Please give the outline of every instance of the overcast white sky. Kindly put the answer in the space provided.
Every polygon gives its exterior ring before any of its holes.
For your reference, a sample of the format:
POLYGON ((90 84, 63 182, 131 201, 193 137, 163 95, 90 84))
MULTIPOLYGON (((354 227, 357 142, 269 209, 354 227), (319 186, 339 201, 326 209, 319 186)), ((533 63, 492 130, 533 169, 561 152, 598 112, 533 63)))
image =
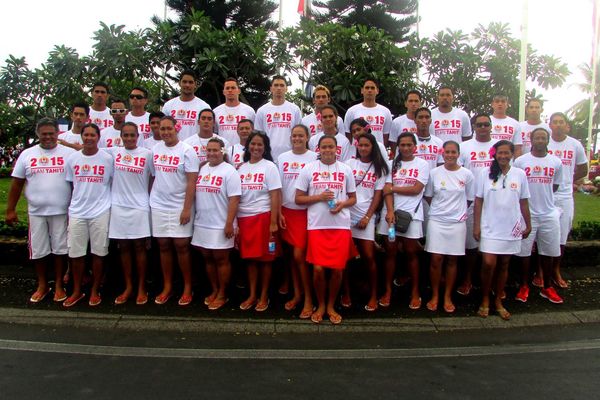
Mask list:
MULTIPOLYGON (((65 0, 49 1, 23 2, 15 1, 3 2, 3 11, 0 15, 0 37, 4 38, 0 50, 0 66, 4 66, 7 55, 25 56, 31 66, 38 66, 45 61, 48 53, 57 43, 76 48, 82 55, 91 52, 92 33, 99 28, 99 20, 109 24, 125 24, 128 29, 143 28, 150 25, 151 15, 164 15, 164 0, 105 0, 94 5, 79 1, 65 0)), ((592 0, 573 0, 569 2, 554 0, 529 0, 529 41, 540 53, 557 55, 567 62, 572 73, 566 85, 559 90, 543 92, 544 98, 548 99, 545 109, 547 114, 559 110, 563 111, 584 96, 571 85, 583 80, 576 67, 591 59, 592 21, 592 0)), ((447 28, 469 32, 480 23, 486 25, 492 21, 509 23, 514 36, 520 36, 522 8, 523 0, 492 1, 488 0, 456 0, 452 1, 420 0, 421 37, 429 37, 434 33, 447 28)), ((296 12, 298 0, 283 0, 284 25, 293 25, 299 18, 296 12)), ((279 15, 275 12, 274 19, 279 15)))

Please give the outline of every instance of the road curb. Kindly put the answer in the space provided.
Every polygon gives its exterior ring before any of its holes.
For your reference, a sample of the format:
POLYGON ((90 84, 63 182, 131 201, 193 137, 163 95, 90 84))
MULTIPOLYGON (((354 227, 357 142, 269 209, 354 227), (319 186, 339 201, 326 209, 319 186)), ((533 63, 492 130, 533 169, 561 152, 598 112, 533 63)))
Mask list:
POLYGON ((154 331, 200 333, 274 334, 287 333, 335 333, 418 332, 436 332, 460 330, 494 329, 586 324, 600 322, 600 309, 580 311, 561 311, 546 313, 514 314, 510 321, 504 321, 495 315, 487 318, 471 317, 392 318, 346 319, 342 324, 335 326, 325 320, 322 324, 317 325, 307 321, 284 319, 222 318, 167 317, 81 312, 70 312, 46 310, 29 310, 18 308, 0 308, 0 323, 54 327, 64 327, 136 331, 154 331))

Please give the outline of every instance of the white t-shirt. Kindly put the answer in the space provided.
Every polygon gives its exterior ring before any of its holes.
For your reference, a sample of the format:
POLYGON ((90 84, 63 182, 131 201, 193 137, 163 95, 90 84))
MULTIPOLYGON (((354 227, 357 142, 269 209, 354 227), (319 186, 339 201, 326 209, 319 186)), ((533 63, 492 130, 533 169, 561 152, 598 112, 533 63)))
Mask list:
POLYGON ((112 147, 110 152, 114 159, 114 172, 111 191, 112 195, 112 204, 118 206, 143 210, 149 210, 149 185, 150 177, 154 175, 154 168, 152 156, 152 151, 142 147, 137 147, 132 150, 128 150, 123 147, 112 147))
POLYGON ((152 136, 149 137, 143 141, 143 147, 148 148, 146 149, 152 150, 155 145, 163 141, 161 140, 157 140, 152 136))
POLYGON ((300 172, 304 167, 317 159, 317 154, 312 151, 308 150, 303 154, 295 154, 291 150, 280 155, 277 163, 282 183, 282 206, 291 209, 306 209, 307 205, 297 205, 295 202, 296 182, 300 172))
POLYGON ((562 165, 561 160, 552 155, 548 154, 543 157, 534 157, 531 152, 518 157, 514 162, 514 167, 521 168, 525 172, 528 182, 530 194, 529 207, 531 216, 540 217, 549 215, 556 212, 556 208, 554 204, 554 198, 553 185, 562 183, 562 165))
POLYGON ((390 135, 392 124, 392 116, 390 110, 383 105, 377 104, 373 107, 365 107, 361 102, 349 108, 345 114, 344 121, 346 132, 350 132, 351 123, 354 119, 359 118, 363 119, 368 122, 372 133, 379 142, 384 143, 384 135, 390 135))
POLYGON ((245 162, 239 167, 238 172, 241 182, 241 188, 242 192, 238 212, 239 217, 252 216, 271 211, 271 206, 270 191, 274 190, 281 189, 282 185, 277 166, 269 160, 262 159, 256 163, 245 162))
MULTIPOLYGON (((318 195, 329 189, 334 193, 336 202, 340 201, 344 201, 348 199, 348 193, 355 193, 356 189, 351 168, 347 165, 338 161, 331 165, 323 164, 319 159, 306 166, 301 172, 296 183, 296 189, 306 192, 310 196, 318 195)), ((350 213, 349 209, 345 207, 338 214, 332 214, 329 209, 328 202, 322 201, 308 205, 308 223, 307 230, 328 229, 343 229, 350 230, 350 213)))
POLYGON ((522 155, 531 151, 531 132, 538 128, 543 128, 547 130, 549 134, 551 134, 551 130, 548 124, 544 122, 540 122, 539 124, 533 125, 529 124, 526 120, 520 123, 521 134, 522 142, 522 155))
POLYGON ((82 139, 81 134, 77 134, 72 132, 72 130, 69 130, 58 135, 58 139, 62 140, 65 142, 72 144, 83 144, 83 140, 82 139))
POLYGON ((447 113, 443 113, 438 108, 432 109, 432 122, 430 126, 430 133, 435 136, 441 139, 444 144, 447 141, 452 140, 460 144, 463 137, 468 137, 472 135, 472 132, 470 120, 466 112, 460 109, 453 107, 451 111, 447 113))
POLYGON ((490 116, 491 121, 492 125, 491 138, 498 140, 507 140, 511 142, 516 145, 521 145, 523 141, 521 134, 521 128, 519 122, 514 119, 510 117, 501 118, 497 118, 493 116, 490 116))
MULTIPOLYGON (((311 136, 321 133, 323 133, 323 129, 319 113, 318 115, 314 112, 310 114, 303 117, 300 124, 307 126, 309 130, 311 136)), ((337 125, 338 133, 345 134, 345 130, 344 123, 341 117, 337 116, 337 125)))
POLYGON ((201 110, 211 108, 205 101, 195 96, 191 101, 182 101, 179 97, 175 97, 164 104, 162 111, 166 115, 175 118, 181 126, 181 129, 178 134, 179 140, 183 140, 198 133, 198 119, 201 110))
POLYGON ((113 161, 112 157, 108 152, 99 150, 95 155, 87 156, 80 151, 74 153, 69 156, 66 162, 66 180, 73 183, 73 189, 69 211, 69 216, 81 219, 94 219, 111 208, 111 179, 113 175, 113 161))
POLYGON ((460 149, 459 164, 471 171, 476 179, 478 179, 480 170, 487 169, 491 166, 493 159, 490 155, 490 149, 499 140, 493 139, 487 142, 481 142, 474 138, 460 144, 460 149))
POLYGON ((476 197, 484 199, 481 220, 481 237, 490 239, 516 241, 521 240, 524 227, 520 207, 520 199, 529 199, 530 195, 527 179, 523 169, 512 167, 506 175, 500 174, 496 182, 489 178, 489 168, 480 170, 476 186, 476 197))
POLYGON ((416 148, 414 153, 415 157, 417 157, 427 162, 429 166, 430 171, 435 168, 440 164, 443 164, 443 141, 439 138, 430 134, 429 139, 425 140, 416 135, 417 143, 416 148))
POLYGON ((93 123, 97 125, 101 130, 114 125, 114 121, 112 116, 110 112, 110 108, 106 107, 103 111, 96 111, 90 107, 89 113, 89 117, 86 123, 93 123))
POLYGON ((291 149, 291 142, 290 140, 292 127, 301 122, 301 113, 299 107, 292 103, 286 101, 281 105, 274 105, 270 102, 264 105, 257 110, 255 124, 255 129, 266 132, 270 140, 272 158, 276 161, 280 154, 291 149))
POLYGON ((228 198, 241 195, 241 183, 236 169, 231 165, 225 162, 221 162, 218 166, 212 167, 207 163, 200 169, 196 185, 195 207, 196 211, 194 222, 194 226, 212 229, 224 229, 227 220, 229 199, 228 198))
POLYGON ((414 119, 409 119, 406 114, 395 118, 392 122, 391 131, 389 139, 392 143, 396 144, 399 137, 401 133, 406 132, 414 133, 416 137, 417 129, 414 119))
POLYGON ((153 184, 150 196, 150 204, 151 208, 163 210, 170 210, 183 208, 187 183, 186 173, 196 173, 199 169, 199 163, 198 158, 193 148, 187 144, 180 141, 175 145, 170 147, 161 142, 156 145, 153 149, 153 161, 155 172, 155 180, 153 184))
POLYGON ((102 149, 110 148, 115 147, 122 147, 123 145, 122 140, 120 136, 120 130, 116 130, 113 125, 101 130, 100 139, 98 143, 98 147, 102 149))
POLYGON ((245 147, 238 143, 232 146, 228 149, 229 163, 233 165, 237 170, 244 161, 243 160, 244 152, 244 148, 245 147))
POLYGON ((423 206, 416 207, 421 204, 425 188, 429 180, 430 170, 429 164, 421 158, 416 157, 411 161, 403 161, 400 167, 396 172, 392 174, 392 182, 393 186, 402 187, 409 187, 414 186, 416 182, 421 182, 424 186, 423 190, 418 195, 410 196, 408 195, 394 194, 394 209, 410 212, 415 220, 424 221, 423 206), (417 209, 416 214, 414 209, 417 209))
POLYGON ((562 179, 559 188, 555 193, 555 198, 560 199, 569 199, 573 198, 573 181, 576 165, 587 164, 588 160, 584 149, 580 142, 572 137, 568 136, 561 142, 554 141, 551 136, 548 146, 548 153, 552 154, 561 160, 563 165, 562 174, 562 179))
POLYGON ((239 143, 239 137, 237 133, 237 126, 240 121, 244 119, 248 119, 254 122, 255 118, 255 110, 247 104, 241 103, 238 106, 230 107, 225 104, 222 104, 214 109, 216 120, 216 128, 218 134, 232 144, 239 143))
POLYGON ((131 122, 135 123, 138 127, 138 132, 143 141, 153 136, 149 120, 150 113, 146 112, 140 116, 133 116, 130 111, 125 118, 125 122, 131 122))
POLYGON ((345 162, 351 168, 355 183, 357 203, 350 209, 351 219, 357 221, 365 216, 372 202, 376 190, 382 190, 385 184, 386 176, 377 177, 372 163, 364 163, 357 159, 351 159, 345 162))
POLYGON ((184 140, 184 142, 193 147, 193 148, 197 155, 200 163, 207 160, 206 150, 209 140, 215 137, 223 141, 226 151, 228 151, 230 144, 225 138, 215 134, 210 138, 202 138, 197 134, 184 140))
MULTIPOLYGON (((352 153, 351 150, 351 146, 349 141, 344 134, 337 133, 335 137, 337 142, 336 155, 336 159, 339 161, 345 161, 351 158, 352 153)), ((311 137, 308 144, 310 150, 314 151, 315 153, 319 153, 318 143, 319 143, 320 138, 325 135, 323 133, 317 134, 311 137)))
POLYGON ((58 144, 55 148, 47 150, 37 145, 24 150, 19 156, 13 168, 12 177, 26 179, 25 194, 28 204, 28 211, 29 215, 41 216, 62 215, 66 214, 71 198, 71 187, 65 180, 66 175, 65 166, 66 161, 71 154, 75 153, 74 149, 58 144))
MULTIPOLYGON (((353 139, 353 141, 351 145, 350 144, 349 152, 350 158, 348 159, 355 159, 357 155, 357 151, 358 141, 359 140, 353 139)), ((382 156, 384 160, 390 164, 389 159, 389 154, 387 150, 384 145, 380 142, 377 142, 378 147, 382 156)))
POLYGON ((430 174, 430 178, 426 187, 424 196, 432 198, 429 214, 429 219, 447 223, 455 223, 467 220, 467 201, 474 201, 475 189, 474 178, 472 172, 462 166, 457 171, 449 171, 442 165, 433 169, 430 174))

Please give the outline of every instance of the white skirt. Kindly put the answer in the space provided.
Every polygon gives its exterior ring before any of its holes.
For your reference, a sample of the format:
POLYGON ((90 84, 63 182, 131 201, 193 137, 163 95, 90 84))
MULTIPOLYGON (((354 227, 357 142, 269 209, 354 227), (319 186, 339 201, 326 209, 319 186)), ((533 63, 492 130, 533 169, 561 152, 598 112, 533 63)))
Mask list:
POLYGON ((113 205, 111 208, 111 212, 109 228, 109 238, 114 239, 135 239, 151 237, 150 211, 113 205))
POLYGON ((202 227, 194 226, 193 236, 191 243, 194 246, 201 247, 207 249, 229 249, 234 247, 235 236, 229 239, 225 236, 223 229, 211 229, 202 227))
POLYGON ((374 218, 371 218, 365 229, 360 229, 354 226, 352 228, 351 226, 352 238, 357 239, 367 240, 374 241, 375 237, 375 222, 374 218))
POLYGON ((487 238, 482 237, 479 243, 479 250, 483 253, 502 255, 514 255, 519 253, 521 249, 521 240, 511 240, 511 241, 495 239, 487 238))
POLYGON ((182 209, 166 210, 152 209, 151 211, 152 233, 153 237, 162 238, 162 237, 169 238, 182 238, 191 237, 193 230, 194 210, 192 209, 190 220, 191 221, 184 225, 180 225, 180 217, 182 209))
POLYGON ((429 219, 428 223, 425 250, 430 253, 446 255, 453 255, 460 256, 465 254, 466 224, 465 222, 458 222, 448 223, 429 219))

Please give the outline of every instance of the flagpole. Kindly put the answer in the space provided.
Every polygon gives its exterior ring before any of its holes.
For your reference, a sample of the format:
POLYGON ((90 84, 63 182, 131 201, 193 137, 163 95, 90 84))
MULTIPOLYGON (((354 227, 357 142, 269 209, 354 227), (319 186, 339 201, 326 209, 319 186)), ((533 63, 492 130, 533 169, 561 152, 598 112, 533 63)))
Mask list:
POLYGON ((519 121, 525 121, 525 106, 527 70, 528 44, 528 0, 523 1, 521 32, 520 76, 519 93, 519 121))
POLYGON ((588 126, 587 145, 586 147, 588 155, 591 161, 592 135, 594 115, 593 116, 596 93, 596 81, 597 77, 596 74, 598 62, 598 40, 600 25, 600 19, 598 13, 599 0, 595 0, 593 4, 593 40, 592 44, 591 81, 590 93, 589 116, 588 126))

